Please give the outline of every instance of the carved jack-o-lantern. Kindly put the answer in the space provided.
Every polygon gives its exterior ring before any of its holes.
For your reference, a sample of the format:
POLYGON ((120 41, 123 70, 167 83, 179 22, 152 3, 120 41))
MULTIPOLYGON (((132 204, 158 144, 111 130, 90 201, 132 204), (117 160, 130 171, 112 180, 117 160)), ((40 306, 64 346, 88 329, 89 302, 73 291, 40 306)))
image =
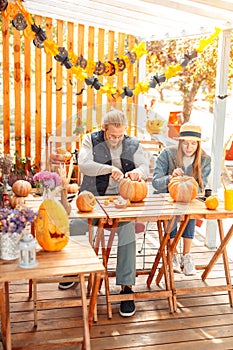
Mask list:
POLYGON ((49 199, 45 199, 41 204, 38 213, 38 215, 35 221, 35 232, 37 240, 41 247, 46 251, 59 251, 63 249, 67 244, 69 240, 69 223, 68 216, 64 208, 60 202, 53 200, 49 199))
POLYGON ((77 208, 81 211, 88 212, 93 210, 96 204, 96 200, 94 195, 91 192, 87 191, 82 191, 78 196, 76 202, 77 208))

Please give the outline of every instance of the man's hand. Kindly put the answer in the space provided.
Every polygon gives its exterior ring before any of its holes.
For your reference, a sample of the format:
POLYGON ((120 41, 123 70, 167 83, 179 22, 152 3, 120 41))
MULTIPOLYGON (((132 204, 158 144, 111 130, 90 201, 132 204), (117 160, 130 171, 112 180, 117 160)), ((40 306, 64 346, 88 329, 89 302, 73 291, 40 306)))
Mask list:
POLYGON ((129 177, 132 181, 141 181, 141 173, 135 172, 131 171, 133 172, 128 172, 125 174, 125 178, 129 177))
POLYGON ((113 166, 112 169, 111 177, 117 182, 119 182, 124 178, 124 174, 117 168, 113 166))

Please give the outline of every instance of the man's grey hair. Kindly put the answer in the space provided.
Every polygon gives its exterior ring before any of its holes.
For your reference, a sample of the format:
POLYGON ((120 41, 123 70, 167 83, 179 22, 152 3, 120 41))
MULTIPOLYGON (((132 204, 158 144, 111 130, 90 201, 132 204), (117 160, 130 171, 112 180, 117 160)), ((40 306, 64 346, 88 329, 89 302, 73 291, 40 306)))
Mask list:
POLYGON ((128 125, 128 121, 127 118, 123 112, 119 110, 113 109, 106 113, 106 114, 104 118, 102 123, 104 126, 113 125, 116 127, 123 126, 123 125, 126 126, 128 125))

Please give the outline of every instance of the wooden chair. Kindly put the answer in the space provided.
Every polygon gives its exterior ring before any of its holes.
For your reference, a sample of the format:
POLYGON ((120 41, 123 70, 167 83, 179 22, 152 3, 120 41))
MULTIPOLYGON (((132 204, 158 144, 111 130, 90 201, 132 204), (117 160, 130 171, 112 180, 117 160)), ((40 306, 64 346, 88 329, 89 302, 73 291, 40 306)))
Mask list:
POLYGON ((222 169, 226 174, 230 181, 233 181, 233 135, 232 133, 224 145, 223 149, 222 164, 222 169))
POLYGON ((50 135, 48 139, 47 145, 46 164, 46 168, 50 171, 58 171, 60 164, 65 164, 67 168, 67 173, 70 168, 70 161, 72 157, 73 168, 71 180, 80 184, 80 173, 78 165, 78 151, 80 147, 80 135, 70 136, 62 136, 50 135))
POLYGON ((154 165, 156 157, 160 154, 164 147, 164 145, 162 142, 155 140, 140 140, 140 142, 145 152, 145 156, 148 157, 149 161, 149 171, 150 169, 149 180, 153 179, 152 178, 153 171, 154 169, 154 165))

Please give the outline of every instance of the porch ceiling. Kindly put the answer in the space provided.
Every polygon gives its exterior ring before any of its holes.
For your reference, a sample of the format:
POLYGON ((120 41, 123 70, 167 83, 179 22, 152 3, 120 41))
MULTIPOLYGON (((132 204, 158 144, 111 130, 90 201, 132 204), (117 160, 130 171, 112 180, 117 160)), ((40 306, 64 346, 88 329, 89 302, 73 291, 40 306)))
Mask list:
POLYGON ((24 6, 30 13, 67 21, 124 33, 133 35, 145 40, 181 37, 192 35, 198 35, 213 32, 215 27, 226 29, 233 28, 233 4, 232 0, 133 0, 50 0, 24 0, 24 6))

